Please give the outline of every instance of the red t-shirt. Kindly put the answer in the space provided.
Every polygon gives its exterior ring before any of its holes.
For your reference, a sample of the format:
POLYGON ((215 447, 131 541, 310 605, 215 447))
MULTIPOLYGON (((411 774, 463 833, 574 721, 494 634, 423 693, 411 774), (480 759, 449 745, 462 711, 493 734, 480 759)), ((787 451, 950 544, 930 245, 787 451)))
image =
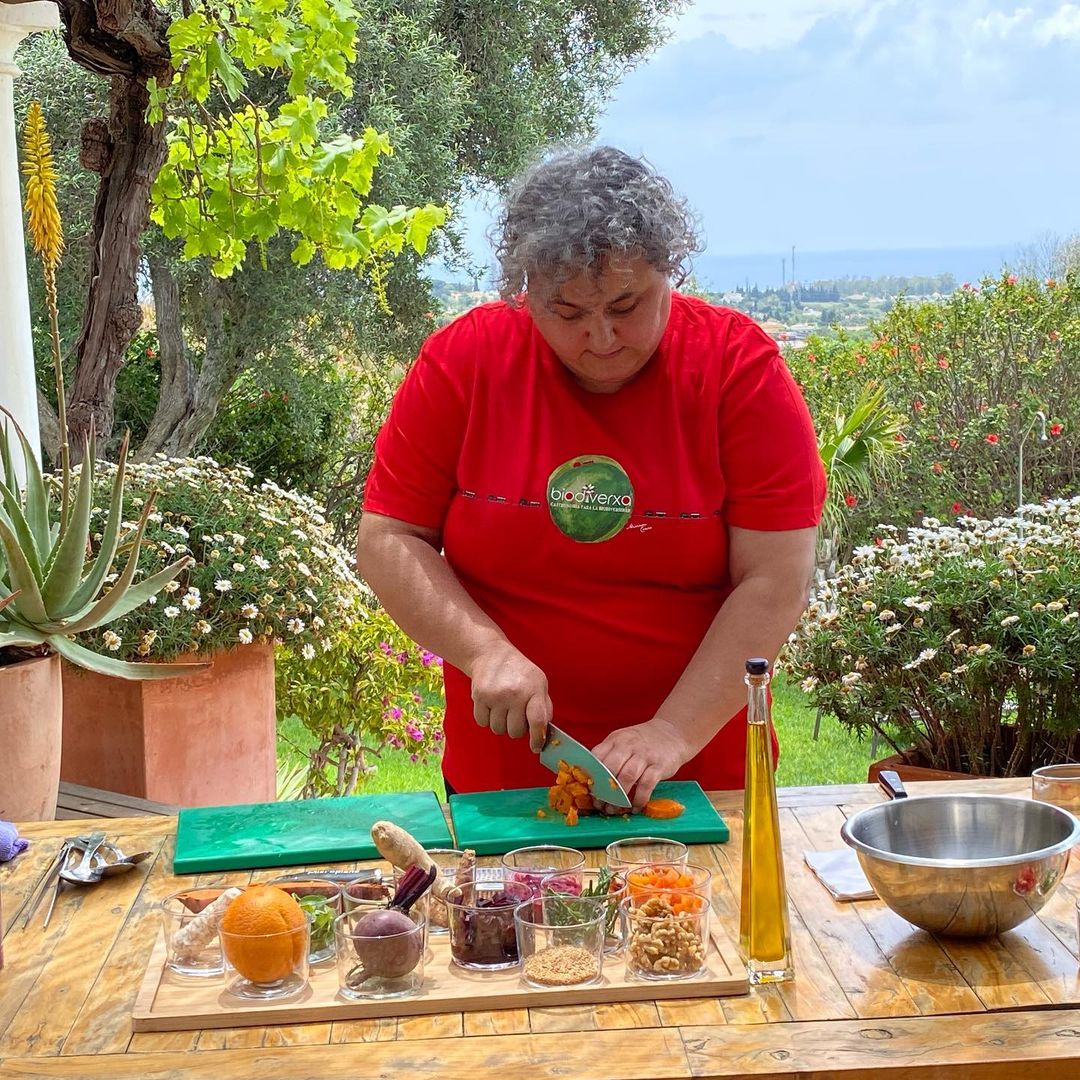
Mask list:
MULTIPOLYGON (((788 531, 817 525, 824 498, 824 477, 809 412, 773 341, 748 316, 676 293, 659 349, 635 380, 612 395, 583 390, 541 337, 527 311, 496 302, 473 309, 430 337, 403 382, 378 439, 365 493, 364 509, 442 532, 445 557, 468 593, 521 652, 546 672, 555 722, 591 748, 612 730, 651 719, 685 668, 730 590, 727 527, 788 531)), ((458 791, 545 785, 551 778, 524 741, 495 736, 475 724, 468 677, 446 664, 445 775, 458 791)), ((743 712, 676 775, 711 789, 741 788, 744 780, 745 716, 743 712)))

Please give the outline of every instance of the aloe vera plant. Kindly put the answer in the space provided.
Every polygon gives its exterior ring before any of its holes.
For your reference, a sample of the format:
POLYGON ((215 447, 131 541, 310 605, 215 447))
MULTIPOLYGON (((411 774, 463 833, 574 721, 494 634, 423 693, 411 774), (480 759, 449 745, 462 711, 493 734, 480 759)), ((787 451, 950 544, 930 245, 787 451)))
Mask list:
POLYGON ((186 666, 127 662, 99 654, 72 640, 72 635, 96 628, 124 616, 156 594, 191 561, 187 555, 140 582, 134 581, 146 523, 153 506, 153 496, 147 499, 135 531, 122 536, 122 508, 128 440, 124 438, 100 544, 94 558, 89 558, 96 456, 93 436, 87 446, 75 488, 65 462, 62 498, 58 505, 44 479, 28 441, 11 414, 0 405, 17 436, 25 466, 25 486, 18 481, 11 437, 6 423, 0 431, 0 641, 0 648, 46 646, 72 663, 98 673, 132 679, 147 679, 179 675, 186 666), (127 561, 110 588, 103 590, 122 546, 127 552, 127 561))

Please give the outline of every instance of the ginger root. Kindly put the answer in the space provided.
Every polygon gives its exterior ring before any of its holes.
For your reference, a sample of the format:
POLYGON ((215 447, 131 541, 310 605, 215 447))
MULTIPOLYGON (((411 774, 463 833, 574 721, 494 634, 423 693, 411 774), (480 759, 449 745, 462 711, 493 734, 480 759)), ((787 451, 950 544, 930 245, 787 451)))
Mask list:
MULTIPOLYGON (((371 827, 372 840, 382 856, 394 866, 403 871, 412 866, 417 866, 427 873, 435 864, 419 842, 406 830, 389 821, 377 821, 371 827)), ((437 872, 430 893, 438 899, 445 899, 446 893, 453 883, 437 872)))

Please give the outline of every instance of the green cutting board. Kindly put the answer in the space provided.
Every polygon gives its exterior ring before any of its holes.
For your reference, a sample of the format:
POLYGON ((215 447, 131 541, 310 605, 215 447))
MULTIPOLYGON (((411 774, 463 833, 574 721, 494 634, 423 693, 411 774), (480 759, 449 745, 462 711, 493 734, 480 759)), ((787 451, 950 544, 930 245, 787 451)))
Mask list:
POLYGON ((577 826, 567 826, 561 815, 547 807, 547 788, 505 790, 450 796, 449 804, 458 848, 474 848, 478 854, 503 854, 518 847, 541 843, 553 843, 583 849, 604 847, 614 840, 638 836, 658 836, 690 843, 726 842, 729 838, 729 828, 710 803, 699 785, 691 781, 665 781, 656 787, 654 798, 672 798, 684 805, 686 811, 676 819, 658 820, 634 814, 625 820, 622 816, 582 815, 577 826), (544 809, 547 817, 537 818, 537 809, 544 809))
POLYGON ((440 803, 432 791, 184 809, 179 811, 173 873, 195 873, 213 870, 284 867, 316 863, 379 858, 379 854, 371 840, 370 827, 377 820, 390 820, 411 832, 424 847, 452 847, 452 841, 440 803))

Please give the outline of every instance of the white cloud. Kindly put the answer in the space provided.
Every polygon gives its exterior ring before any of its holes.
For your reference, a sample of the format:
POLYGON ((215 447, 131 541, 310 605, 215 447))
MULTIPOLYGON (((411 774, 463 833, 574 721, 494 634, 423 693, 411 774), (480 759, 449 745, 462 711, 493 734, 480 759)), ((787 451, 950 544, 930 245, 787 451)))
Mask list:
POLYGON ((1050 16, 1037 24, 1034 30, 1035 40, 1042 44, 1047 44, 1056 40, 1073 40, 1080 41, 1080 7, 1074 4, 1066 3, 1050 16))
POLYGON ((759 0, 696 0, 673 24, 673 41, 691 41, 711 33, 721 34, 737 48, 752 50, 786 47, 800 41, 821 18, 838 13, 854 13, 868 6, 868 0, 770 0, 766 5, 759 0))
POLYGON ((1029 8, 1021 8, 1009 14, 998 11, 994 11, 976 20, 975 27, 977 31, 990 37, 995 37, 1003 40, 1010 36, 1014 31, 1024 26, 1032 21, 1033 11, 1029 8))

